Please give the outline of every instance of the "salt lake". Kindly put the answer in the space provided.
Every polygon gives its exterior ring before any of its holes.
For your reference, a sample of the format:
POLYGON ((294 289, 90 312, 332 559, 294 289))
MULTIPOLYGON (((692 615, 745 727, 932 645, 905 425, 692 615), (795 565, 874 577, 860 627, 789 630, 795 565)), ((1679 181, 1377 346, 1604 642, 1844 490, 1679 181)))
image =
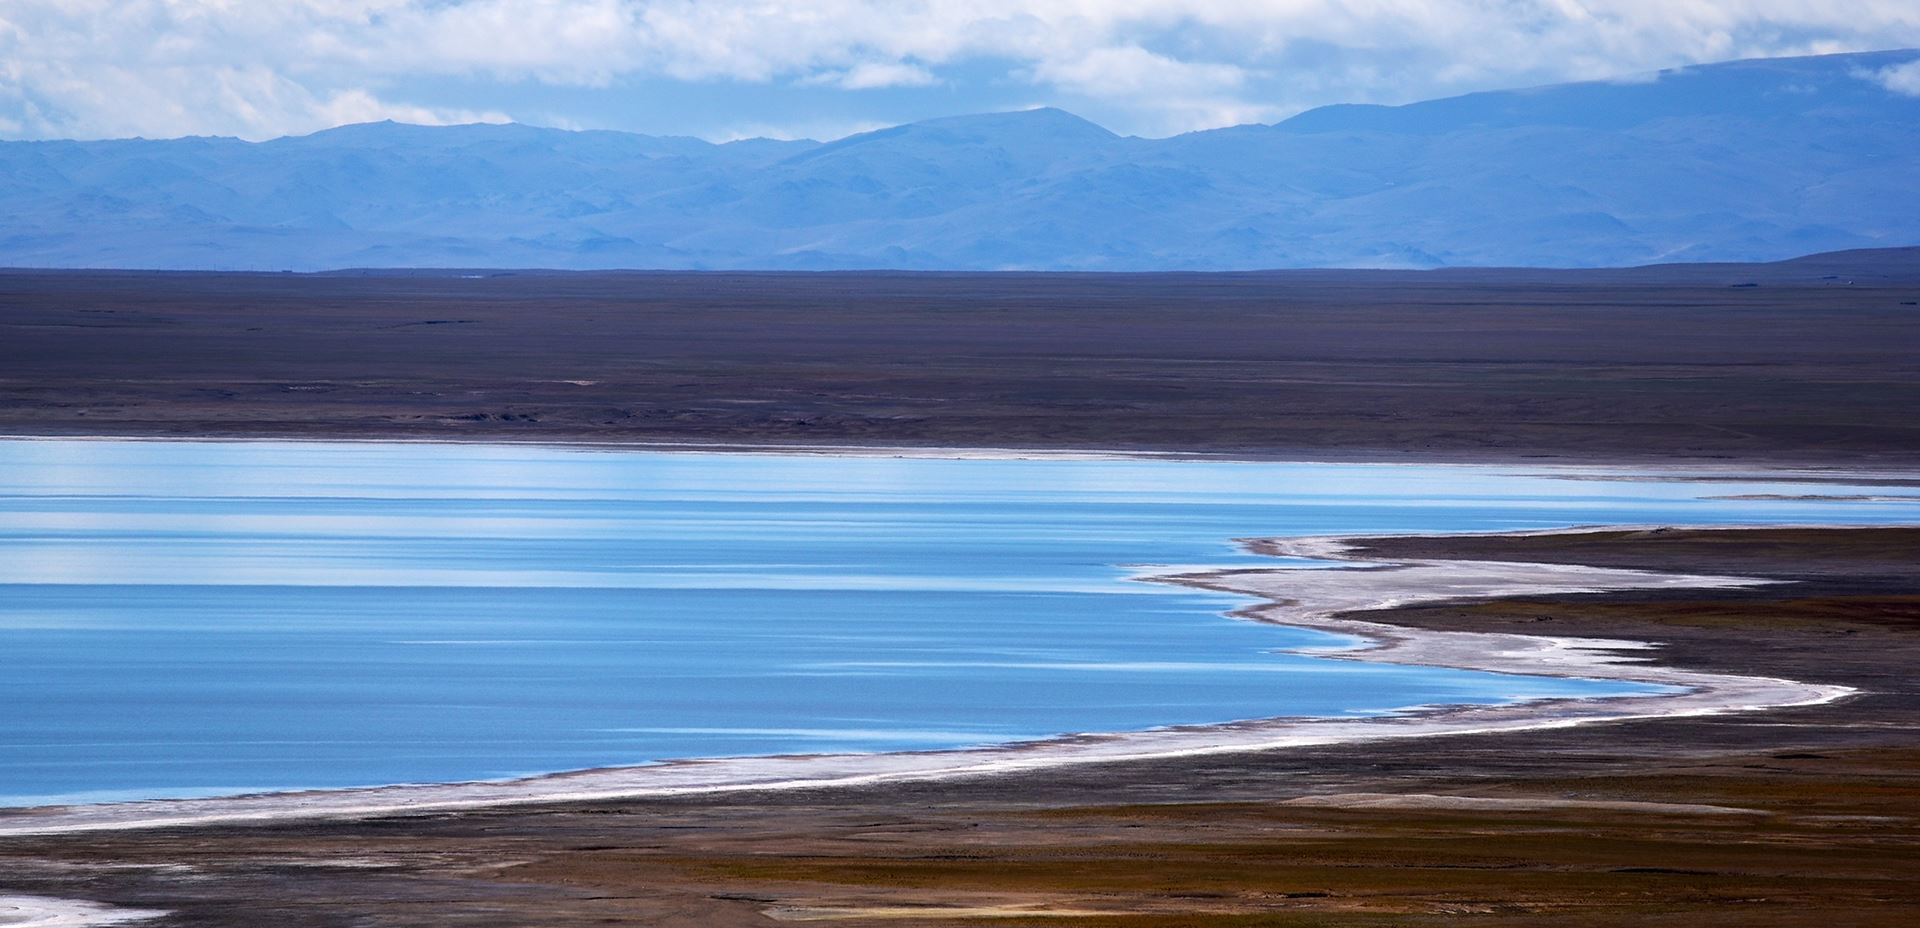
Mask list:
POLYGON ((1246 600, 1135 579, 1168 566, 1326 567, 1248 555, 1235 538, 1313 534, 1512 530, 1599 523, 1868 523, 1912 520, 1916 505, 1901 500, 1777 498, 1885 494, 1872 488, 1759 481, 1645 481, 1622 472, 1541 468, 1306 464, 1052 456, 1041 458, 666 452, 467 444, 5 440, 0 453, 0 805, 214 795, 265 790, 471 780, 690 757, 917 750, 1264 717, 1375 715, 1418 706, 1642 693, 1632 684, 1330 660, 1293 651, 1342 643, 1323 633, 1236 621, 1225 614, 1246 600))

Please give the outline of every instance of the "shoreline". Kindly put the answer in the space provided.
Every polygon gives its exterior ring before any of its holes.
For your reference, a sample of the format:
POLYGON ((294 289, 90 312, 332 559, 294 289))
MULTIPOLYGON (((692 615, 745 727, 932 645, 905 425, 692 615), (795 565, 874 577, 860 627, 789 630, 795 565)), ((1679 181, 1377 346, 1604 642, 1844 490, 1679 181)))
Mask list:
MULTIPOLYGON (((1164 759, 1462 734, 1540 730, 1629 720, 1713 715, 1828 703, 1860 693, 1856 688, 1643 664, 1641 654, 1657 646, 1644 641, 1432 630, 1345 618, 1346 613, 1446 602, 1571 593, 1732 589, 1772 584, 1775 580, 1548 564, 1457 559, 1366 559, 1351 554, 1349 540, 1377 536, 1344 535, 1246 542, 1256 553, 1346 561, 1360 566, 1346 569, 1226 568, 1134 578, 1256 597, 1266 601, 1232 611, 1231 617, 1330 631, 1363 639, 1357 647, 1306 651, 1325 658, 1448 667, 1504 673, 1614 680, 1676 688, 1674 693, 1431 707, 1366 718, 1282 717, 1116 733, 1089 733, 979 748, 873 754, 792 755, 685 760, 554 773, 519 779, 258 793, 214 798, 0 809, 0 837, 300 820, 373 818, 390 815, 531 805, 936 781, 1087 764, 1164 759)), ((1616 526, 1476 534, 1528 536, 1615 530, 1616 526)))
POLYGON ((1409 460, 1382 460, 1388 452, 1358 452, 1348 455, 1249 449, 1205 451, 1132 448, 964 446, 816 443, 624 441, 564 436, 538 438, 417 436, 283 435, 279 434, 183 435, 124 433, 0 433, 0 441, 105 443, 417 445, 485 446, 605 453, 768 455, 946 460, 1161 461, 1375 467, 1449 467, 1512 470, 1515 476, 1594 482, 1758 482, 1903 487, 1920 487, 1920 478, 1909 464, 1828 464, 1796 460, 1731 462, 1659 455, 1587 458, 1578 463, 1547 455, 1458 454, 1408 451, 1409 460))

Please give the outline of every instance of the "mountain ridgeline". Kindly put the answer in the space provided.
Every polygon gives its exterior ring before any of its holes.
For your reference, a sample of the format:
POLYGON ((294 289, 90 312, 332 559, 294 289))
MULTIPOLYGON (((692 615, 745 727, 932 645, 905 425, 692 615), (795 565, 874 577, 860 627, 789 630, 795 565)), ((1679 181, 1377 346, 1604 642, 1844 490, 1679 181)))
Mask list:
POLYGON ((566 131, 514 125, 422 126, 370 123, 259 143, 220 138, 0 143, 0 265, 292 270, 362 267, 1197 270, 1299 267, 1612 266, 1655 262, 1772 260, 1811 252, 1920 243, 1920 99, 1887 75, 1920 55, 1916 50, 1700 65, 1636 79, 1485 93, 1396 107, 1324 106, 1275 125, 1249 125, 1158 139, 1123 137, 1055 109, 928 120, 826 142, 753 140, 724 144, 605 131, 566 131))

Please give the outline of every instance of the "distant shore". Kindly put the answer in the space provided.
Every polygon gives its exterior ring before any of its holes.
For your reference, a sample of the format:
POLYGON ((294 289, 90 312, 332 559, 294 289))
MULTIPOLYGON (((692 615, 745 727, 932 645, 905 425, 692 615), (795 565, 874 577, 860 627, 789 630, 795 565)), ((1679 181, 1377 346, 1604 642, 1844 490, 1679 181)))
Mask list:
MULTIPOLYGON (((485 445, 589 452, 687 454, 765 454, 806 456, 956 460, 1064 460, 1206 461, 1223 463, 1332 464, 1374 467, 1450 466, 1505 469, 1518 474, 1568 480, 1607 482, 1761 482, 1786 484, 1920 487, 1920 473, 1911 466, 1863 464, 1835 466, 1794 462, 1692 460, 1619 458, 1587 462, 1541 460, 1536 457, 1513 458, 1496 454, 1454 454, 1385 459, 1378 456, 1248 451, 1190 451, 1081 447, 1017 447, 799 443, 616 441, 597 438, 522 438, 421 436, 389 437, 343 434, 279 434, 187 435, 91 432, 71 434, 0 434, 0 441, 369 444, 414 445, 485 445)), ((1889 494, 1840 496, 1812 493, 1745 495, 1713 498, 1883 502, 1920 498, 1889 494)))
POLYGON ((19 435, 454 440, 708 447, 1074 450, 1292 460, 1831 467, 1859 470, 1920 469, 1920 391, 1909 346, 1920 341, 1920 263, 1842 254, 1824 262, 1582 272, 1491 268, 1433 273, 1326 271, 1267 274, 565 274, 481 278, 0 271, 0 432, 19 435))

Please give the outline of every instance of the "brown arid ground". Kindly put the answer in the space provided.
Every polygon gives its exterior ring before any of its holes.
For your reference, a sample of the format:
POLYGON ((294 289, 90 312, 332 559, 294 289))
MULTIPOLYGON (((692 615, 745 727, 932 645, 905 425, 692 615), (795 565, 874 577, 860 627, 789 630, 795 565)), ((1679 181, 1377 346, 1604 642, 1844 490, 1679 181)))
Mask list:
POLYGON ((1835 704, 1767 712, 1065 768, 945 782, 523 808, 350 821, 12 838, 0 842, 0 884, 7 890, 173 911, 154 925, 261 926, 743 926, 795 921, 832 925, 1317 926, 1913 926, 1920 914, 1920 528, 1869 529, 1645 530, 1535 536, 1376 539, 1365 546, 1377 555, 1575 563, 1783 578, 1793 582, 1735 590, 1594 594, 1455 603, 1372 613, 1365 618, 1430 628, 1516 630, 1663 641, 1656 659, 1686 666, 1849 684, 1866 692, 1835 704))
POLYGON ((32 271, 0 271, 0 434, 242 436, 1148 450, 1330 460, 1529 460, 1572 463, 1709 461, 1912 469, 1920 451, 1920 248, 1841 253, 1767 265, 1697 265, 1618 270, 1295 271, 1223 274, 646 273, 392 272, 313 275, 32 271))

